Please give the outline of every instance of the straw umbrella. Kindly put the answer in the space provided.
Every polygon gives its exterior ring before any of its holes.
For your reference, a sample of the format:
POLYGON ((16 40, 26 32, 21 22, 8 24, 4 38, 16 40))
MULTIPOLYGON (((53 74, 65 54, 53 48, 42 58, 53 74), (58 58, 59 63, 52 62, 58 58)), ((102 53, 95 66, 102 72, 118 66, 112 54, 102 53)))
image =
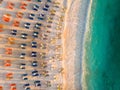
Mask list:
POLYGON ((61 73, 65 70, 64 69, 62 66, 61 68, 59 68, 58 72, 61 73))
POLYGON ((57 24, 56 22, 57 26, 62 26, 63 22, 59 21, 57 24))
POLYGON ((63 22, 64 20, 64 16, 60 16, 59 19, 60 22, 63 22))
POLYGON ((51 8, 50 13, 55 13, 57 11, 53 9, 52 10, 51 8))
POLYGON ((41 63, 41 65, 44 69, 45 68, 47 67, 47 63, 43 63, 45 62, 41 63))
POLYGON ((50 25, 45 26, 48 28, 49 28, 53 27, 50 25))
POLYGON ((54 5, 55 8, 61 8, 57 5, 54 5))
POLYGON ((66 7, 63 7, 62 10, 63 13, 65 13, 67 9, 66 7))
POLYGON ((57 85, 57 90, 62 90, 62 85, 60 84, 57 85))
POLYGON ((46 81, 46 85, 47 87, 51 87, 51 81, 46 81))
POLYGON ((56 54, 55 57, 60 60, 62 60, 62 56, 64 55, 61 54, 56 54))
POLYGON ((52 24, 54 22, 51 20, 47 20, 47 24, 48 23, 52 24))
POLYGON ((61 26, 57 26, 56 29, 57 30, 61 30, 63 28, 61 26))
POLYGON ((48 30, 45 30, 47 31, 45 32, 50 34, 52 32, 48 30))
POLYGON ((56 51, 60 51, 58 50, 62 49, 62 45, 57 45, 55 48, 56 51))
POLYGON ((49 20, 53 20, 54 18, 49 16, 47 19, 49 20))
POLYGON ((42 44, 41 42, 40 47, 40 48, 45 49, 46 49, 47 45, 46 47, 46 44, 42 44))
POLYGON ((52 69, 56 69, 56 65, 54 64, 52 64, 51 67, 52 69))
POLYGON ((56 1, 53 1, 53 4, 58 5, 60 5, 60 3, 56 1))
POLYGON ((50 15, 55 16, 55 12, 50 12, 50 15))
POLYGON ((55 36, 56 39, 61 39, 62 37, 61 33, 56 34, 56 38, 55 36))
POLYGON ((57 76, 56 75, 53 77, 55 81, 56 79, 57 81, 57 76))
POLYGON ((53 37, 50 41, 50 44, 55 44, 56 43, 56 39, 54 38, 53 37))

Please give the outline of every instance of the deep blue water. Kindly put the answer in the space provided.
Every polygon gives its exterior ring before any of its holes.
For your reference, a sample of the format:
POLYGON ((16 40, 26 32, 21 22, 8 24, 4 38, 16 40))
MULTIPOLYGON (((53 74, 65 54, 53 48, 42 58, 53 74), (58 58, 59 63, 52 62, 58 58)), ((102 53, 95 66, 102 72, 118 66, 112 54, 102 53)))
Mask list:
POLYGON ((120 0, 93 0, 91 15, 93 17, 93 21, 91 18, 90 29, 90 33, 88 37, 89 39, 90 37, 91 41, 87 41, 86 39, 85 49, 86 47, 86 61, 85 59, 86 65, 87 63, 86 69, 88 73, 86 76, 86 81, 85 81, 88 88, 88 90, 120 90, 120 0))

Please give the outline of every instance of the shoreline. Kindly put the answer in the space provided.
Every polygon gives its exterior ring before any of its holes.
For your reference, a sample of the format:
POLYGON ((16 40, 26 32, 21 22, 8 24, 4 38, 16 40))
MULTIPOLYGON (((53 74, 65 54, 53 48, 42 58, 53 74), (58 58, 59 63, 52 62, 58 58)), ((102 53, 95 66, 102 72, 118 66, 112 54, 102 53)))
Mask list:
POLYGON ((88 8, 89 4, 88 0, 82 1, 84 0, 64 0, 67 4, 67 8, 65 18, 65 25, 63 33, 63 60, 64 76, 63 75, 64 79, 63 90, 81 90, 82 88, 82 84, 81 86, 82 82, 82 64, 83 46, 85 30, 87 15, 88 8))
MULTIPOLYGON (((88 37, 90 29, 90 24, 91 12, 92 2, 94 1, 90 0, 89 7, 88 6, 88 11, 86 23, 85 32, 84 37, 85 35, 83 44, 85 47, 86 42, 88 39, 88 37)), ((87 89, 86 85, 87 87, 86 83, 86 79, 85 78, 88 73, 86 69, 86 64, 85 59, 86 53, 86 49, 84 46, 83 51, 83 56, 82 61, 83 59, 82 68, 83 68, 82 71, 83 72, 82 75, 82 84, 83 82, 82 86, 83 90, 87 90, 87 89)), ((90 39, 90 38, 89 37, 89 39, 90 39)))

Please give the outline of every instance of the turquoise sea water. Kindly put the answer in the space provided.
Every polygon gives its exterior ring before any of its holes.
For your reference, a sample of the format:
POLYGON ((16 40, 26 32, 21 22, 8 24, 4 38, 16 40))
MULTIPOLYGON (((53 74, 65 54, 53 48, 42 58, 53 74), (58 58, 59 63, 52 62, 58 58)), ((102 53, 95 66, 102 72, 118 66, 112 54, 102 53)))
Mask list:
POLYGON ((86 55, 86 60, 85 60, 87 67, 86 65, 86 69, 88 73, 86 76, 86 80, 85 81, 88 88, 87 90, 120 90, 120 9, 120 0, 93 0, 91 16, 93 17, 93 21, 91 18, 91 22, 90 25, 91 25, 90 29, 90 33, 88 36, 89 39, 90 37, 90 41, 85 40, 87 41, 85 43, 86 55))

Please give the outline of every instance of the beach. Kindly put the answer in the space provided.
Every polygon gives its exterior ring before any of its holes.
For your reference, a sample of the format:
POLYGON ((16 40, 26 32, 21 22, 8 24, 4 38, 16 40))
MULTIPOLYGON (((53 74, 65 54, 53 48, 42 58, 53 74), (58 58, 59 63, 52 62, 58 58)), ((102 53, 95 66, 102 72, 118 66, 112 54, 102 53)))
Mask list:
MULTIPOLYGON (((8 68, 2 69, 2 67, 1 66, 1 71, 5 70, 5 72, 9 70, 9 71, 13 69, 15 70, 20 69, 24 69, 19 71, 17 73, 26 72, 23 70, 27 70, 28 75, 31 75, 31 71, 34 72, 39 72, 33 69, 36 69, 33 64, 33 67, 30 63, 37 62, 30 57, 33 57, 37 59, 44 59, 45 56, 44 57, 44 52, 46 52, 45 54, 47 58, 47 59, 44 60, 50 60, 48 61, 38 61, 38 67, 39 65, 41 66, 37 68, 41 74, 41 69, 45 70, 44 71, 43 74, 46 70, 46 74, 49 76, 50 74, 50 77, 44 79, 40 78, 41 82, 41 84, 38 83, 40 82, 36 82, 40 85, 44 85, 40 89, 46 90, 82 90, 84 86, 81 84, 83 84, 82 77, 84 71, 83 68, 83 58, 84 54, 83 50, 84 50, 83 44, 84 46, 84 41, 86 29, 86 25, 88 17, 88 10, 89 4, 90 6, 89 0, 62 0, 60 1, 51 2, 55 4, 50 3, 46 4, 47 1, 42 2, 40 7, 42 7, 42 4, 48 5, 46 7, 52 7, 55 5, 56 10, 54 10, 50 8, 52 10, 46 14, 44 10, 48 10, 45 8, 43 10, 45 14, 43 14, 50 18, 48 18, 47 22, 45 21, 41 21, 41 22, 46 25, 41 28, 42 29, 47 29, 49 30, 45 32, 41 31, 43 33, 47 33, 37 36, 40 32, 33 32, 36 39, 32 39, 32 34, 31 34, 33 30, 31 28, 36 29, 33 27, 33 23, 35 26, 37 31, 37 27, 39 30, 39 26, 43 24, 41 24, 37 23, 39 19, 33 19, 39 17, 34 15, 35 14, 38 15, 39 11, 43 11, 42 10, 38 10, 38 12, 31 11, 29 6, 28 8, 22 7, 24 9, 28 9, 26 14, 25 10, 20 10, 24 12, 22 13, 15 13, 16 11, 20 9, 17 7, 14 9, 14 13, 12 10, 6 9, 6 11, 0 13, 2 19, 2 16, 13 17, 18 14, 19 17, 15 18, 16 19, 18 20, 22 17, 21 21, 22 23, 26 22, 30 22, 28 23, 23 24, 25 25, 20 24, 20 27, 18 23, 20 23, 19 21, 12 24, 12 23, 8 23, 10 19, 12 21, 14 18, 7 19, 7 24, 4 23, 6 19, 0 20, 1 24, 2 23, 0 27, 5 30, 1 33, 1 38, 5 38, 5 40, 1 39, 4 42, 8 41, 9 43, 3 45, 13 46, 9 48, 3 47, 1 45, 1 52, 3 52, 6 50, 10 51, 6 53, 14 55, 10 57, 11 59, 12 65, 14 66, 9 69, 8 68), (18 41, 23 42, 23 44, 17 42, 13 42, 16 40, 12 37, 6 38, 7 37, 3 34, 8 34, 15 35, 18 41), (45 42, 49 44, 48 45, 45 50, 40 49, 40 47, 37 51, 37 49, 36 43, 37 43, 39 48, 41 45, 45 46, 43 41, 47 41, 45 42), (21 15, 25 14, 27 15, 28 13, 35 13, 33 14, 29 14, 32 16, 28 17, 24 16, 23 18, 21 15), (54 16, 54 15, 56 11, 56 16, 52 22, 52 18, 49 17, 49 14, 54 16), (47 64, 47 68, 42 68, 42 62, 47 64), (62 50, 60 50, 64 52, 59 52, 59 46, 60 48, 62 43, 62 50), (20 58, 20 62, 15 62, 16 58, 20 58), (56 22, 52 24, 54 26, 47 25, 49 21, 49 25, 53 22, 56 22), (59 43, 55 44, 55 43, 54 39, 59 42, 59 43), (10 14, 5 14, 5 12, 12 13, 10 14), (58 50, 56 52, 55 50, 58 46, 58 50), (50 36, 46 35, 51 32, 50 36), (49 37, 50 38, 44 38, 43 36, 49 37), (48 82, 52 82, 50 86, 48 82), (13 25, 13 28, 8 26, 13 25), (26 58, 28 60, 23 62, 23 60, 26 60, 26 58), (11 32, 9 32, 8 28, 9 30, 10 28, 11 32), (31 30, 29 31, 25 31, 29 29, 31 30), (32 43, 33 47, 30 47, 32 43), (32 53, 31 50, 35 50, 32 53), (61 32, 62 34, 62 40, 61 37, 61 32), (41 42, 37 40, 39 40, 40 38, 41 42), (36 49, 30 49, 32 48, 36 48, 36 49), (44 39, 48 39, 49 40, 44 40, 44 39), (2 48, 6 48, 5 50, 3 49, 2 48), (55 26, 57 23, 57 27, 55 26), (57 31, 58 29, 58 33, 56 33, 57 31), (34 42, 30 41, 34 40, 34 42), (35 53, 39 53, 38 55, 35 53), (61 59, 62 54, 63 57, 61 59), (22 64, 18 64, 22 62, 22 64), (56 8, 59 7, 58 9, 56 8), (20 33, 23 32, 25 33, 20 33), (28 39, 27 37, 28 34, 28 39), (23 52, 25 53, 20 53, 23 52), (62 85, 62 89, 61 88, 62 85)), ((34 5, 33 10, 37 10, 38 7, 36 1, 32 0, 34 1, 30 4, 27 0, 26 3, 29 5, 34 5)), ((18 78, 16 73, 15 75, 14 79, 22 80, 21 77, 21 73, 18 78)), ((32 77, 24 78, 26 79, 30 79, 30 85, 33 85, 33 82, 32 77)), ((6 57, 1 55, 0 57, 5 61, 6 57)), ((3 5, 0 9, 2 12, 4 9, 4 3, 3 5)), ((14 3, 18 5, 19 0, 14 3)), ((16 88, 20 88, 20 87, 24 88, 21 83, 21 86, 16 88)), ((17 86, 19 81, 15 82, 17 86)), ((35 89, 33 90, 39 90, 39 88, 35 89)), ((26 85, 26 82, 24 82, 24 85, 26 85)), ((3 83, 1 87, 4 86, 3 83)), ((6 88, 5 90, 9 87, 4 87, 6 88)), ((14 7, 10 7, 8 8, 12 8, 14 7)), ((3 62, 0 63, 2 65, 3 62)), ((6 73, 1 74, 3 75, 6 73)), ((39 77, 39 74, 35 74, 38 75, 39 77)))
POLYGON ((64 57, 63 61, 64 73, 64 89, 62 90, 82 90, 82 85, 81 87, 82 81, 82 64, 83 48, 83 43, 85 30, 87 14, 89 4, 89 0, 64 0, 64 4, 65 4, 67 8, 66 12, 65 21, 65 27, 63 33, 63 59, 64 57))

